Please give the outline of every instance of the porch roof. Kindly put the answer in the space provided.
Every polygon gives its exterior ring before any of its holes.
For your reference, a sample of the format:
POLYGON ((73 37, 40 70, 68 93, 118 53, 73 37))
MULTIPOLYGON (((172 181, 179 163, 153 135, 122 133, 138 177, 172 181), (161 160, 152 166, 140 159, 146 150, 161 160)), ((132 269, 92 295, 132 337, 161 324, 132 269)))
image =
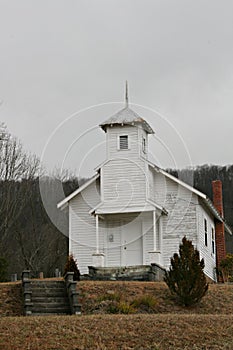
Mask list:
POLYGON ((124 214, 129 213, 148 212, 153 211, 157 209, 163 213, 163 214, 167 214, 167 211, 162 207, 153 203, 146 203, 145 205, 137 206, 130 206, 122 207, 124 206, 116 207, 108 207, 101 205, 102 203, 90 210, 90 212, 88 213, 93 214, 101 215, 110 214, 124 214))

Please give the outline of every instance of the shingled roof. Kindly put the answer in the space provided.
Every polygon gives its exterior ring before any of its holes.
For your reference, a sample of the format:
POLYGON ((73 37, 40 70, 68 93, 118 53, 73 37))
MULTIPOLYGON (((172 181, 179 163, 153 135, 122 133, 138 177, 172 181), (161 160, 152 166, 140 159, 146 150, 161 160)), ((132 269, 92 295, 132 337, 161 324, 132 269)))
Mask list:
POLYGON ((153 134, 154 132, 153 130, 147 122, 134 111, 127 106, 126 107, 119 111, 104 122, 100 124, 100 126, 106 133, 106 130, 107 126, 120 125, 141 125, 142 128, 150 134, 153 134))

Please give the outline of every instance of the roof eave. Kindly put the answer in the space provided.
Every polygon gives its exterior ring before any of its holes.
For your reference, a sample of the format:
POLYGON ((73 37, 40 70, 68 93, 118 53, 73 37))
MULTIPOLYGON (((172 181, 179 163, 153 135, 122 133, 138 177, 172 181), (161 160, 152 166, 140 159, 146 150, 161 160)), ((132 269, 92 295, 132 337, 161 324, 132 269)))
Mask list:
POLYGON ((108 123, 100 124, 99 127, 102 128, 103 131, 106 132, 107 127, 118 126, 123 126, 128 125, 130 126, 141 125, 143 129, 147 131, 148 134, 153 134, 155 133, 153 129, 151 128, 147 122, 146 123, 145 121, 146 125, 142 125, 145 123, 137 122, 114 122, 112 123, 108 123))
POLYGON ((210 199, 207 197, 204 199, 203 200, 204 202, 215 218, 221 222, 223 222, 223 218, 220 215, 217 210, 214 206, 210 199))
POLYGON ((72 193, 57 204, 57 208, 63 210, 68 204, 68 202, 81 192, 92 183, 97 179, 99 178, 100 174, 98 173, 99 174, 95 174, 91 179, 86 182, 80 187, 73 192, 72 193))
POLYGON ((224 222, 224 226, 226 231, 231 235, 233 234, 231 229, 225 221, 224 222))
POLYGON ((207 197, 204 201, 207 206, 214 216, 215 218, 216 219, 224 224, 224 227, 227 232, 231 235, 232 235, 232 231, 228 224, 226 223, 224 218, 222 217, 221 216, 217 210, 214 206, 211 200, 207 197))
POLYGON ((148 163, 155 171, 164 175, 170 179, 174 181, 180 185, 194 193, 200 197, 204 199, 208 198, 207 197, 205 194, 199 191, 193 187, 187 184, 181 180, 180 180, 174 176, 168 173, 164 170, 160 168, 151 162, 149 161, 147 161, 148 163))

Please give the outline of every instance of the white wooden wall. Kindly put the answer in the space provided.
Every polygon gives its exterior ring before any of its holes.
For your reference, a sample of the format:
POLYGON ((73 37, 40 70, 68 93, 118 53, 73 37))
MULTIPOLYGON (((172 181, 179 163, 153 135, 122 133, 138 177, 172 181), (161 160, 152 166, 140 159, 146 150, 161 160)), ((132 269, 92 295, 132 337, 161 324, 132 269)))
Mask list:
POLYGON ((146 198, 146 182, 148 167, 147 163, 141 158, 142 139, 142 135, 147 136, 145 132, 141 128, 129 126, 124 126, 124 128, 118 127, 109 127, 107 131, 107 158, 109 161, 101 168, 103 194, 102 192, 102 198, 104 202, 104 207, 135 206, 144 205, 146 198), (129 150, 118 150, 118 139, 119 135, 128 135, 129 139, 129 150))
POLYGON ((72 253, 77 260, 81 274, 88 272, 87 266, 92 265, 92 255, 96 250, 96 231, 95 218, 88 212, 100 202, 99 187, 99 179, 85 189, 78 195, 71 200, 69 204, 69 231, 70 235, 69 244, 69 252, 72 253))
POLYGON ((200 251, 200 257, 204 259, 205 265, 205 270, 204 270, 207 276, 215 280, 216 280, 216 273, 215 269, 216 265, 216 246, 215 249, 215 254, 212 254, 212 229, 213 227, 215 233, 215 226, 214 221, 212 215, 208 213, 208 211, 204 209, 200 201, 197 212, 198 228, 198 230, 199 234, 197 246, 199 251, 200 251), (205 246, 205 238, 204 219, 208 220, 207 221, 207 246, 205 246))
POLYGON ((212 247, 211 244, 211 228, 214 227, 214 223, 212 215, 208 213, 208 209, 204 209, 201 204, 197 195, 188 190, 161 174, 151 170, 151 176, 152 181, 149 188, 150 197, 158 204, 166 208, 168 212, 168 216, 163 216, 161 220, 163 224, 163 242, 162 244, 163 266, 169 269, 171 256, 176 252, 178 252, 179 246, 184 236, 191 240, 194 246, 199 250, 201 258, 204 258, 205 264, 205 270, 206 275, 215 280, 215 255, 211 254, 212 247), (209 238, 208 236, 208 247, 205 247, 204 240, 204 218, 208 219, 207 220, 209 238))

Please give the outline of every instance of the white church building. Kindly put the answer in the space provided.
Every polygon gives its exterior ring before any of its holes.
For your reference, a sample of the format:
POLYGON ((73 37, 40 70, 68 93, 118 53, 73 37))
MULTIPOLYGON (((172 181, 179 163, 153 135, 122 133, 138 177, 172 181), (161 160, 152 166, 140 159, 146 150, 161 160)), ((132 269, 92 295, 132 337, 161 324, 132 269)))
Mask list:
MULTIPOLYGON (((63 209, 68 206, 69 210, 69 251, 78 262, 79 269, 82 274, 88 273, 88 266, 107 267, 120 267, 156 264, 166 269, 169 268, 171 256, 178 251, 180 242, 184 236, 191 240, 200 253, 200 257, 204 259, 206 276, 216 281, 216 265, 225 255, 224 229, 231 234, 230 229, 224 225, 223 214, 220 204, 215 205, 202 193, 171 175, 148 160, 149 137, 154 132, 151 126, 128 106, 128 100, 126 96, 126 107, 121 110, 101 124, 100 127, 106 135, 106 148, 107 154, 106 161, 100 165, 93 177, 83 185, 58 204, 58 208, 63 209)), ((220 181, 216 181, 213 186, 217 188, 217 202, 221 185, 220 181)))

